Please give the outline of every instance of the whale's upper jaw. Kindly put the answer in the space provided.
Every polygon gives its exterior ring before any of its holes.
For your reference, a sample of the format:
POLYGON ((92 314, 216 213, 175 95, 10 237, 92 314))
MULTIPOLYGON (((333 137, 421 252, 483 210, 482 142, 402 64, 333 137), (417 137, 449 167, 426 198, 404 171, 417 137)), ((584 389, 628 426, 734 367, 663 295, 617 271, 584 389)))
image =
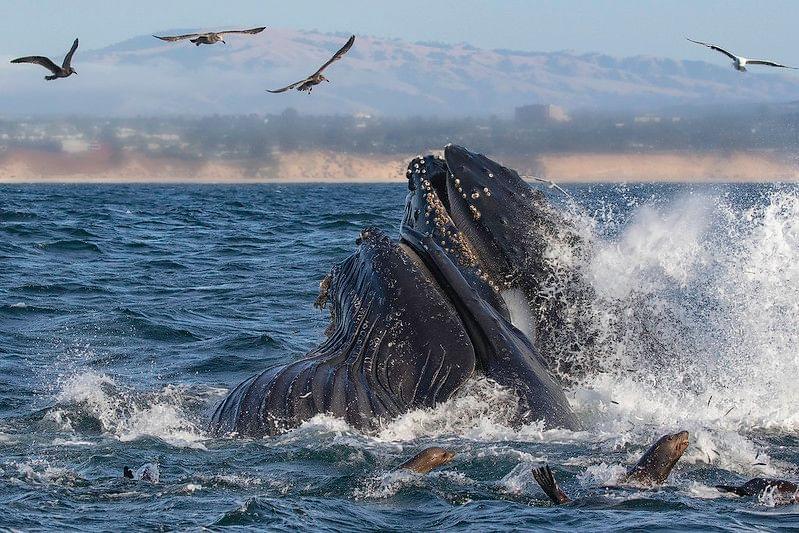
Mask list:
MULTIPOLYGON (((497 308, 505 311, 499 292, 502 288, 490 277, 480 258, 468 238, 470 228, 466 227, 465 231, 454 222, 451 211, 452 200, 447 185, 449 170, 444 159, 434 156, 414 158, 409 164, 407 172, 409 193, 406 202, 405 212, 400 233, 405 236, 410 230, 431 239, 435 246, 440 247, 449 257, 479 294, 497 308)), ((423 256, 425 250, 418 250, 423 256)))
POLYGON ((447 145, 444 153, 449 175, 446 181, 449 203, 449 212, 455 225, 465 235, 488 275, 501 289, 511 288, 520 271, 529 271, 528 265, 537 248, 532 232, 537 220, 549 218, 542 212, 550 207, 541 192, 530 187, 517 173, 482 155, 473 153, 457 145, 447 145))
POLYGON ((530 234, 537 219, 549 219, 542 213, 549 207, 542 193, 533 189, 515 172, 479 154, 475 154, 458 145, 449 145, 444 149, 444 159, 432 156, 414 158, 407 167, 409 197, 402 226, 430 236, 456 260, 461 270, 469 270, 481 281, 496 291, 512 288, 520 272, 539 270, 529 268, 530 252, 536 250, 537 246, 530 234))

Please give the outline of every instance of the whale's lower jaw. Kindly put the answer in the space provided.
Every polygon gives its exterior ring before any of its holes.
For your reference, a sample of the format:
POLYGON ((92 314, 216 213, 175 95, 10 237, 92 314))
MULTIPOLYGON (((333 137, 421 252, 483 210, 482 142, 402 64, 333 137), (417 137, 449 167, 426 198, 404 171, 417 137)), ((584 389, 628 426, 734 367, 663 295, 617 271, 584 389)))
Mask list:
POLYGON ((326 341, 301 360, 270 369, 239 386, 219 405, 211 420, 211 430, 218 434, 233 433, 250 436, 273 435, 297 426, 317 414, 326 413, 345 420, 353 427, 367 431, 412 409, 432 407, 447 399, 473 375, 476 362, 474 349, 455 309, 432 279, 421 261, 406 247, 391 240, 378 229, 362 231, 358 251, 333 269, 328 293, 335 327, 326 341))

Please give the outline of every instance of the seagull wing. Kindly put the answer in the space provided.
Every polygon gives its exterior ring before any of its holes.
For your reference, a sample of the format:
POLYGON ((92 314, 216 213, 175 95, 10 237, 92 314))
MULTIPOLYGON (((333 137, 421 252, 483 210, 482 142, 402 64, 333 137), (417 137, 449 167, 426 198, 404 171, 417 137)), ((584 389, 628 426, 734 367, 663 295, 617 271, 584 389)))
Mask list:
POLYGON ((307 77, 306 79, 299 81, 287 86, 280 89, 274 90, 267 90, 267 92, 274 93, 276 94, 279 93, 285 92, 289 90, 293 89, 308 80, 307 77))
POLYGON ((162 36, 152 35, 156 38, 164 41, 173 42, 198 37, 203 34, 196 33, 189 34, 174 36, 162 36))
POLYGON ((763 65, 781 68, 796 69, 798 67, 793 67, 767 60, 747 60, 746 63, 748 64, 763 65))
POLYGON ((737 58, 735 55, 720 47, 712 44, 694 40, 689 38, 686 39, 691 42, 705 46, 711 49, 722 53, 730 58, 734 60, 737 58))
POLYGON ((350 49, 353 45, 355 40, 355 35, 352 35, 345 45, 339 50, 334 54, 334 56, 318 69, 311 77, 315 76, 321 73, 329 66, 334 62, 342 58, 350 49))
POLYGON ((63 61, 62 68, 65 69, 69 69, 71 66, 71 62, 74 55, 78 47, 79 43, 79 39, 76 38, 73 43, 72 47, 66 55, 63 61))
POLYGON ((260 27, 256 28, 242 30, 231 30, 219 32, 215 32, 219 35, 228 34, 257 34, 261 32, 267 28, 265 27, 260 27))
POLYGON ((23 57, 12 60, 11 63, 28 63, 37 64, 42 66, 50 71, 54 74, 58 74, 61 70, 61 68, 48 58, 41 56, 26 56, 28 57, 23 57))
POLYGON ((572 196, 565 190, 552 180, 547 179, 534 176, 532 176, 532 179, 544 183, 548 184, 549 188, 555 188, 569 198, 572 199, 572 196))

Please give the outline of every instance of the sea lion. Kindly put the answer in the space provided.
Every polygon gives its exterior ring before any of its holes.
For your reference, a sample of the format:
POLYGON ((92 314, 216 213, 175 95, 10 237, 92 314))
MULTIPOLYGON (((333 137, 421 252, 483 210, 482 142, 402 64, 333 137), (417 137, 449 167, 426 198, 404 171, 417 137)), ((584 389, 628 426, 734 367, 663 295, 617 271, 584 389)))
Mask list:
POLYGON ((398 467, 398 469, 405 469, 422 474, 426 474, 436 468, 452 461, 456 454, 439 447, 431 447, 423 450, 407 461, 398 467))
POLYGON ((664 435, 650 447, 633 468, 622 478, 621 483, 655 486, 664 483, 672 470, 689 445, 689 433, 683 430, 677 433, 664 435))
MULTIPOLYGON (((364 431, 374 431, 382 424, 412 409, 432 407, 452 397, 470 378, 480 374, 515 392, 519 400, 514 425, 541 420, 546 428, 580 428, 560 384, 555 380, 533 342, 513 324, 500 292, 499 270, 488 264, 494 255, 475 253, 470 237, 483 227, 506 227, 501 221, 493 221, 493 217, 512 217, 508 212, 521 206, 511 200, 517 197, 501 192, 508 188, 523 196, 533 192, 515 173, 498 171, 489 185, 497 192, 486 214, 469 218, 449 215, 459 202, 441 197, 426 175, 442 183, 451 172, 474 172, 488 160, 482 156, 464 160, 470 152, 460 147, 448 146, 443 160, 431 157, 413 160, 409 168, 409 191, 398 243, 374 227, 362 231, 356 252, 334 268, 321 285, 317 306, 330 308, 331 320, 327 339, 303 359, 269 369, 237 386, 218 406, 211 419, 210 430, 216 434, 259 437, 284 432, 323 412, 335 416, 364 431), (500 207, 507 200, 507 211, 500 207)), ((515 231, 535 231, 514 224, 501 232, 485 232, 480 241, 485 244, 496 233, 495 248, 506 263, 523 256, 521 248, 505 252, 505 247, 524 247, 524 238, 513 239, 515 231)))
POLYGON ((772 491, 775 496, 775 500, 779 503, 799 503, 799 486, 792 482, 780 479, 766 478, 754 478, 739 486, 717 485, 716 487, 720 492, 733 493, 739 496, 758 496, 767 491, 772 491))
MULTIPOLYGON (((631 484, 638 486, 655 486, 664 483, 672 470, 687 448, 689 443, 689 434, 686 430, 677 433, 664 435, 647 450, 635 466, 630 469, 619 481, 618 485, 631 484)), ((568 503, 572 500, 560 489, 549 466, 545 465, 532 470, 533 477, 552 502, 556 504, 568 503)))

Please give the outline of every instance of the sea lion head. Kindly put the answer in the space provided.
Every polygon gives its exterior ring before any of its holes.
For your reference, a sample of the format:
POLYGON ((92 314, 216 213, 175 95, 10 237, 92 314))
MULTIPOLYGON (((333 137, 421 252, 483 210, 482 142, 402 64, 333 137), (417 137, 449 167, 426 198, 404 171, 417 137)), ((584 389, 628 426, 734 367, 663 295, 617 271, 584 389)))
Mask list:
POLYGON ((670 473, 689 445, 689 432, 681 431, 677 433, 664 435, 649 448, 636 465, 628 474, 627 480, 648 484, 662 484, 668 477, 670 473))
POLYGON ((418 473, 425 474, 438 467, 452 461, 456 454, 439 447, 431 447, 425 449, 406 462, 402 464, 399 468, 413 471, 418 473))

